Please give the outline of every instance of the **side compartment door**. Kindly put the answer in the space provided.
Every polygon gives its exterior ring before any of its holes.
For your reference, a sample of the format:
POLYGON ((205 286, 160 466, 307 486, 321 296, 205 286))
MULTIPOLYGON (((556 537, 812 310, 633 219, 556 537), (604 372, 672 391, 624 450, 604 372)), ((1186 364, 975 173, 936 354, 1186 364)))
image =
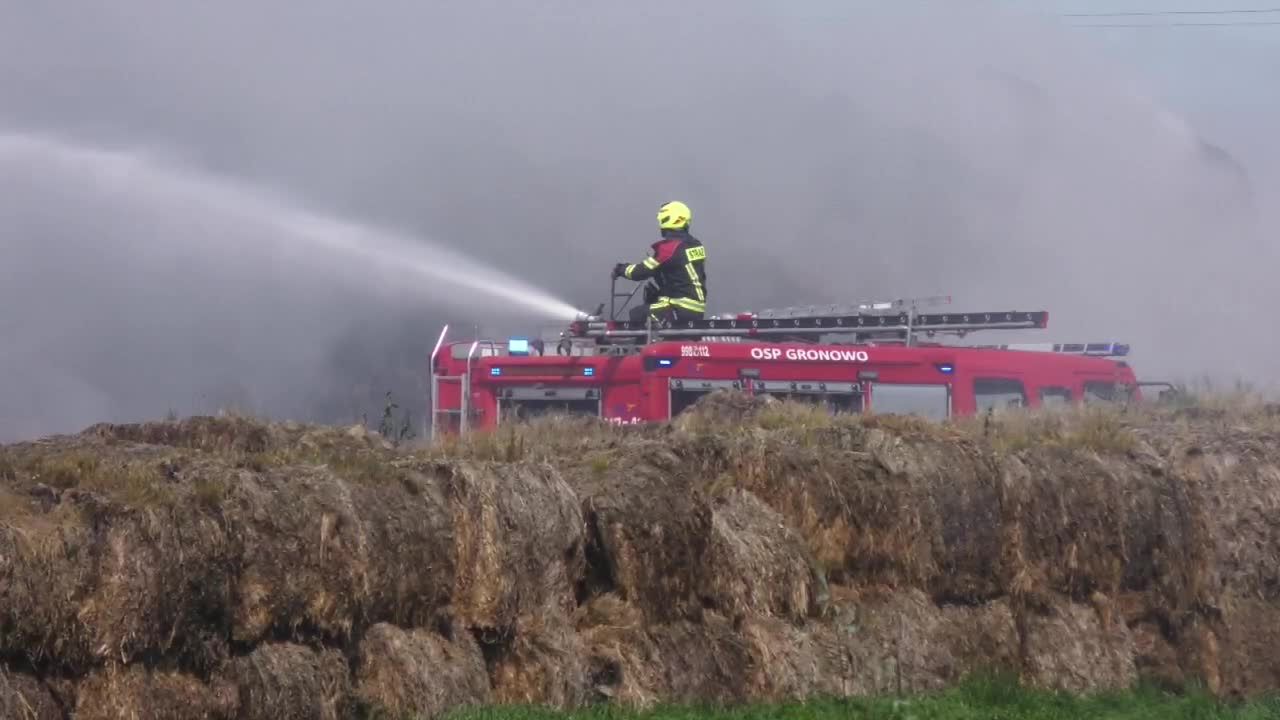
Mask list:
POLYGON ((779 399, 812 404, 824 408, 829 412, 838 414, 842 413, 861 414, 865 408, 865 393, 863 383, 814 380, 754 380, 751 387, 754 394, 771 396, 779 399))
POLYGON ((713 380, 697 378, 671 378, 668 383, 668 398, 669 418, 675 417, 695 403, 704 396, 712 392, 725 389, 741 391, 744 387, 744 382, 740 380, 713 380))
POLYGON ((588 387, 506 386, 495 390, 498 412, 498 421, 521 419, 549 414, 585 415, 599 417, 601 413, 601 393, 598 388, 588 387))

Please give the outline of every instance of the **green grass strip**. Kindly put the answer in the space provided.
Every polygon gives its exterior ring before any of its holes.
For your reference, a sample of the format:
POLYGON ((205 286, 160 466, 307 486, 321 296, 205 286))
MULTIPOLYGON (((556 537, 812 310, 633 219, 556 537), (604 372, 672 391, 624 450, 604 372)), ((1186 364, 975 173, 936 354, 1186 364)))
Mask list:
POLYGON ((906 698, 825 699, 802 703, 721 708, 703 707, 662 707, 637 712, 610 706, 567 712, 525 707, 474 708, 453 712, 449 720, 725 720, 1077 720, 1082 719, 1123 720, 1280 720, 1280 698, 1237 704, 1221 702, 1201 692, 1173 694, 1145 687, 1131 691, 1084 696, 1029 690, 1003 680, 975 680, 943 692, 906 698))

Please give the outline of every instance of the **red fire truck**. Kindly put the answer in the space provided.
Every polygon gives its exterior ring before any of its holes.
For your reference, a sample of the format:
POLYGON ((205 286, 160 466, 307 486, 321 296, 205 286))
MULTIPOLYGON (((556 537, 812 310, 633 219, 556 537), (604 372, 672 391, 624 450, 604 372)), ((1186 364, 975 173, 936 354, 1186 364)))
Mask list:
MULTIPOLYGON (((617 319, 619 312, 583 314, 557 337, 447 342, 448 326, 441 332, 430 360, 432 434, 490 428, 511 419, 553 412, 589 415, 624 424, 664 421, 674 417, 709 392, 724 389, 820 404, 835 413, 910 413, 936 419, 971 415, 991 409, 1141 398, 1139 386, 1167 383, 1139 383, 1124 358, 1130 348, 1121 343, 992 345, 944 345, 935 338, 984 330, 1026 330, 1047 328, 1048 312, 1012 311, 968 313, 920 312, 921 300, 848 306, 811 307, 738 314, 680 323, 635 323, 617 319)), ((951 302, 946 296, 922 301, 933 305, 951 302)))

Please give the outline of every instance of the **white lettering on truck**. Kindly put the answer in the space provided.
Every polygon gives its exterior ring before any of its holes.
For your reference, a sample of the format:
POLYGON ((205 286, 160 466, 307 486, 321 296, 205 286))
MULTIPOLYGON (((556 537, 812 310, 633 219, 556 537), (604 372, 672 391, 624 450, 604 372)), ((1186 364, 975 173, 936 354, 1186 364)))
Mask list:
POLYGON ((761 360, 773 360, 784 359, 788 361, 860 362, 869 362, 869 356, 866 350, 823 349, 804 349, 790 348, 786 349, 766 347, 755 347, 750 350, 752 359, 761 360))

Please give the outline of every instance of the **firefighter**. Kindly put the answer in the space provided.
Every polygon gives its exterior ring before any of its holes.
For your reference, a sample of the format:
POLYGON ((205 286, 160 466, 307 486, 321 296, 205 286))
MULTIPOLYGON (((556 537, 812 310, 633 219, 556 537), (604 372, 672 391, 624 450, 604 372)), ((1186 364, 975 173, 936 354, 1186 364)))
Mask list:
POLYGON ((652 279, 657 289, 652 295, 646 294, 645 303, 631 310, 630 321, 643 322, 647 319, 679 321, 703 319, 706 307, 706 250, 702 243, 690 234, 691 211, 683 202, 674 201, 665 204, 658 210, 657 217, 661 238, 651 246, 653 254, 640 263, 632 264, 619 263, 614 267, 613 276, 638 281, 652 279))

